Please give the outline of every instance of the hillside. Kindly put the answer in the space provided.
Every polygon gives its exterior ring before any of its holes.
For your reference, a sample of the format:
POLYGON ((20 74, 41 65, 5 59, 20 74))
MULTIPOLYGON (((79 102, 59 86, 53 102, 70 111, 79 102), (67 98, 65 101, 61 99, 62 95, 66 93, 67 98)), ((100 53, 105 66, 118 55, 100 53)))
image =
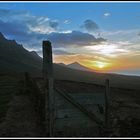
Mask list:
POLYGON ((0 68, 1 66, 0 71, 1 73, 6 72, 22 72, 26 71, 31 72, 37 72, 41 70, 42 64, 41 66, 42 59, 34 52, 30 52, 23 48, 23 46, 19 44, 14 40, 10 40, 6 39, 0 32, 0 68))
POLYGON ((107 77, 110 81, 110 85, 113 87, 125 88, 130 89, 140 89, 140 77, 134 76, 129 76, 114 74, 108 74, 92 72, 88 72, 84 71, 76 70, 61 66, 57 65, 54 65, 54 77, 60 80, 67 80, 79 82, 92 83, 104 85, 105 83, 105 79, 107 79, 107 77))
MULTIPOLYGON (((5 73, 15 73, 26 72, 26 71, 36 75, 37 74, 41 75, 42 69, 42 58, 38 56, 36 52, 29 52, 28 50, 24 49, 22 45, 18 44, 17 42, 13 40, 9 40, 5 38, 1 33, 0 36, 0 74, 5 73)), ((107 74, 92 72, 82 71, 70 68, 66 67, 68 66, 62 65, 54 64, 54 78, 56 79, 63 80, 67 80, 80 82, 91 83, 95 83, 104 85, 105 79, 108 78, 110 79, 111 86, 123 88, 134 89, 140 89, 140 84, 139 86, 140 81, 140 77, 134 76, 127 76, 115 74, 107 74)))

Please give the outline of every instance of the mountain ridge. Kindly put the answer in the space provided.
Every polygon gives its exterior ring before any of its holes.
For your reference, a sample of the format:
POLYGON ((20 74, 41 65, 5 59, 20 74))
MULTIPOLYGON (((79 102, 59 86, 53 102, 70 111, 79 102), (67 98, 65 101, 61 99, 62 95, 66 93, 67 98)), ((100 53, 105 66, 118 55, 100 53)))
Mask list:
POLYGON ((67 67, 74 69, 85 71, 88 71, 93 72, 95 70, 92 70, 89 68, 83 65, 78 62, 75 62, 68 64, 67 67))
MULTIPOLYGON (((0 74, 5 73, 19 73, 28 72, 33 75, 38 76, 38 75, 42 76, 42 58, 38 56, 37 57, 35 52, 30 52, 27 50, 21 45, 17 43, 10 43, 13 41, 2 38, 0 40, 0 74)), ((115 74, 109 74, 93 72, 77 70, 78 69, 73 69, 63 66, 57 64, 53 64, 53 68, 54 74, 53 73, 54 79, 61 80, 67 80, 72 81, 98 84, 103 85, 105 84, 105 79, 109 79, 110 81, 110 86, 116 86, 114 87, 133 89, 131 88, 139 89, 140 87, 139 85, 140 81, 140 77, 132 76, 127 76, 115 74)))
POLYGON ((2 33, 0 35, 0 62, 2 66, 1 67, 0 71, 9 71, 10 68, 12 72, 13 71, 17 71, 19 72, 30 71, 28 72, 37 71, 41 71, 42 63, 42 58, 38 56, 39 57, 34 56, 32 53, 27 50, 20 44, 19 44, 14 40, 10 40, 6 39, 2 33), (7 66, 9 65, 9 67, 7 66), (8 70, 7 68, 8 67, 8 70))

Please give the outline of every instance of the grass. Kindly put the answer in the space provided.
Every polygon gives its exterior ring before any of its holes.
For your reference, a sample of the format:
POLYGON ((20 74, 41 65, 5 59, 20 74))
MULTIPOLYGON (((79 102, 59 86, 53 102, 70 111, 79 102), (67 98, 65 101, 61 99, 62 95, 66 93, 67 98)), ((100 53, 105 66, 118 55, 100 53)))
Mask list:
POLYGON ((0 75, 0 123, 4 121, 4 119, 6 116, 6 114, 9 108, 9 104, 14 94, 15 92, 16 94, 16 88, 15 88, 17 85, 17 78, 11 75, 0 75))

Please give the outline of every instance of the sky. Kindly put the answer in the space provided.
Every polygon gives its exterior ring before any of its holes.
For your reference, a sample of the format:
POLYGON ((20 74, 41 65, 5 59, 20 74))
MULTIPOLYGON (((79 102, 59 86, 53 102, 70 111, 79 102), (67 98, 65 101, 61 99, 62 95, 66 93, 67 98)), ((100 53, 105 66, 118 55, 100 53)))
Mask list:
POLYGON ((13 39, 24 46, 24 47, 30 51, 36 51, 42 57, 42 40, 49 40, 52 42, 53 50, 53 61, 56 63, 63 63, 67 64, 77 62, 96 71, 101 72, 117 73, 131 75, 140 75, 140 2, 117 2, 119 3, 113 2, 0 2, 0 31, 9 39, 13 39))

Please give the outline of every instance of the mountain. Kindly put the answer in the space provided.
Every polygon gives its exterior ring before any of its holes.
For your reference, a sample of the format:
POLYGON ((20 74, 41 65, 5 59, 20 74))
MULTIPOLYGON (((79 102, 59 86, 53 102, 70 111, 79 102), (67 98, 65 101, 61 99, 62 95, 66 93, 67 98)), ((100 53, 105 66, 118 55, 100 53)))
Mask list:
MULTIPOLYGON (((38 56, 39 55, 35 52, 30 52, 23 47, 23 46, 19 44, 14 40, 10 40, 6 39, 0 32, 0 74, 6 73, 14 73, 29 72, 34 75, 37 76, 42 74, 42 58, 38 56)), ((61 63, 62 64, 54 64, 53 67, 54 74, 54 78, 58 80, 66 80, 78 82, 93 83, 103 85, 105 84, 105 80, 107 77, 110 81, 110 86, 122 88, 135 89, 140 89, 139 82, 140 84, 140 77, 134 76, 127 76, 115 74, 108 74, 93 72, 85 71, 84 67, 77 63, 67 66, 66 65, 61 63), (82 70, 70 68, 68 67, 76 66, 76 68, 81 68, 84 70, 82 70)))
POLYGON ((115 74, 111 74, 101 73, 93 72, 78 70, 66 67, 56 64, 54 64, 54 78, 60 80, 65 80, 79 82, 90 83, 102 85, 105 85, 105 79, 109 79, 110 81, 110 86, 113 87, 121 88, 132 89, 140 89, 139 82, 140 84, 140 77, 138 76, 130 76, 115 74))
POLYGON ((67 65, 63 63, 55 63, 58 65, 63 66, 63 67, 77 70, 84 71, 88 71, 92 72, 94 71, 84 66, 77 62, 75 62, 67 65))
POLYGON ((24 71, 33 72, 37 72, 41 71, 42 65, 42 58, 37 55, 37 53, 33 52, 29 52, 28 50, 24 49, 22 45, 18 44, 15 40, 9 40, 4 37, 2 33, 0 33, 0 72, 26 72, 24 71))
POLYGON ((63 63, 58 63, 56 64, 64 67, 65 67, 68 66, 63 63))
POLYGON ((94 71, 84 66, 77 62, 73 62, 75 63, 68 64, 67 67, 73 69, 75 69, 85 71, 92 71, 90 72, 94 71))

